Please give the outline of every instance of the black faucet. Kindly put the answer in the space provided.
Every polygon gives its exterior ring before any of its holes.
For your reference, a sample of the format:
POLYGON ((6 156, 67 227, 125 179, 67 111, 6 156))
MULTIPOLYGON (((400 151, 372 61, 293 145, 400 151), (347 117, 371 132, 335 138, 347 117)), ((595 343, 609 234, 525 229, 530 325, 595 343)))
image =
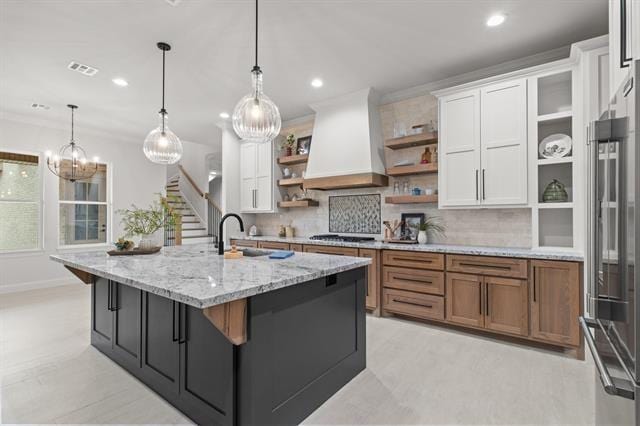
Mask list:
POLYGON ((218 243, 218 254, 223 256, 224 252, 224 246, 223 227, 225 220, 230 217, 234 217, 238 220, 240 227, 240 231, 244 233, 244 227, 243 222, 241 218, 238 214, 233 213, 229 213, 224 215, 221 219, 219 226, 218 243))

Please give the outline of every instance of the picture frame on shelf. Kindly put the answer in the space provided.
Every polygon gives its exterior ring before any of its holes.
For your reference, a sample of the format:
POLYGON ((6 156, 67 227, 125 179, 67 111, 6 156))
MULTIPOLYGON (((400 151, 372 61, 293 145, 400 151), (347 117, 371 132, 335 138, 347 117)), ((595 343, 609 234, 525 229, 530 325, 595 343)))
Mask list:
POLYGON ((424 224, 425 220, 425 213, 402 213, 401 216, 401 238, 408 239, 413 241, 417 241, 418 234, 420 225, 424 224))
POLYGON ((297 139, 297 149, 296 151, 298 155, 304 155, 309 154, 312 137, 311 135, 303 137, 297 139))

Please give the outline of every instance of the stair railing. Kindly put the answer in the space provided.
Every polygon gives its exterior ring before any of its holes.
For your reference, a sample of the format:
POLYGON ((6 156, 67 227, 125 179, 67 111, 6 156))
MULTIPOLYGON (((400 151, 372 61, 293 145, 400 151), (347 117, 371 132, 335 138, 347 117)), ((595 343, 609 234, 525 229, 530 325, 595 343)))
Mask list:
POLYGON ((182 218, 180 214, 176 212, 174 208, 168 202, 168 197, 162 197, 161 202, 168 214, 176 214, 175 220, 171 221, 165 221, 164 230, 164 246, 169 246, 182 245, 182 218))
POLYGON ((223 215, 222 210, 216 203, 208 192, 202 192, 194 180, 184 168, 182 165, 178 165, 179 170, 184 176, 191 187, 199 196, 206 200, 207 210, 207 231, 208 235, 211 239, 211 243, 217 244, 217 236, 221 219, 223 215))

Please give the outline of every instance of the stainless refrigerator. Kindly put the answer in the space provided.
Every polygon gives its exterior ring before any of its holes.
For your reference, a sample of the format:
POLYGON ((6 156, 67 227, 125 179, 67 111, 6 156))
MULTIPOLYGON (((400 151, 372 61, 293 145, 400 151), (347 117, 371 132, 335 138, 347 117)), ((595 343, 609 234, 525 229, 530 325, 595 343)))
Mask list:
POLYGON ((588 235, 589 250, 587 258, 587 315, 579 320, 596 367, 596 397, 595 405, 596 423, 600 425, 640 425, 640 361, 638 357, 640 346, 640 274, 635 274, 635 265, 640 262, 640 239, 639 235, 640 211, 636 206, 636 200, 640 199, 640 137, 636 130, 640 122, 640 60, 629 64, 629 72, 623 84, 612 98, 607 112, 589 127, 588 150, 590 162, 588 166, 590 189, 588 193, 590 228, 588 235))

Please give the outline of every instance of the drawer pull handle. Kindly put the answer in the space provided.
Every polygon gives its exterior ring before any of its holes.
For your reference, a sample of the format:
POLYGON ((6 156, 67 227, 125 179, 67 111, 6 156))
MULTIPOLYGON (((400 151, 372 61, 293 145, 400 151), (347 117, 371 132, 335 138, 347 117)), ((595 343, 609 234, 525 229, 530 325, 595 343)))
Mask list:
POLYGON ((465 262, 461 262, 457 265, 464 267, 464 266, 471 267, 485 268, 489 268, 508 271, 512 269, 511 266, 494 265, 484 264, 469 263, 465 262))
POLYGON ((395 298, 393 298, 392 301, 394 302, 411 305, 420 307, 429 308, 429 309, 433 308, 433 305, 431 304, 423 304, 395 298))
POLYGON ((409 278, 395 277, 403 281, 416 282, 416 283, 427 284, 433 284, 433 280, 429 279, 422 280, 418 279, 409 278))
POLYGON ((417 259, 398 257, 394 257, 391 259, 398 261, 405 261, 414 262, 418 261, 422 262, 433 263, 433 260, 429 259, 417 259))

